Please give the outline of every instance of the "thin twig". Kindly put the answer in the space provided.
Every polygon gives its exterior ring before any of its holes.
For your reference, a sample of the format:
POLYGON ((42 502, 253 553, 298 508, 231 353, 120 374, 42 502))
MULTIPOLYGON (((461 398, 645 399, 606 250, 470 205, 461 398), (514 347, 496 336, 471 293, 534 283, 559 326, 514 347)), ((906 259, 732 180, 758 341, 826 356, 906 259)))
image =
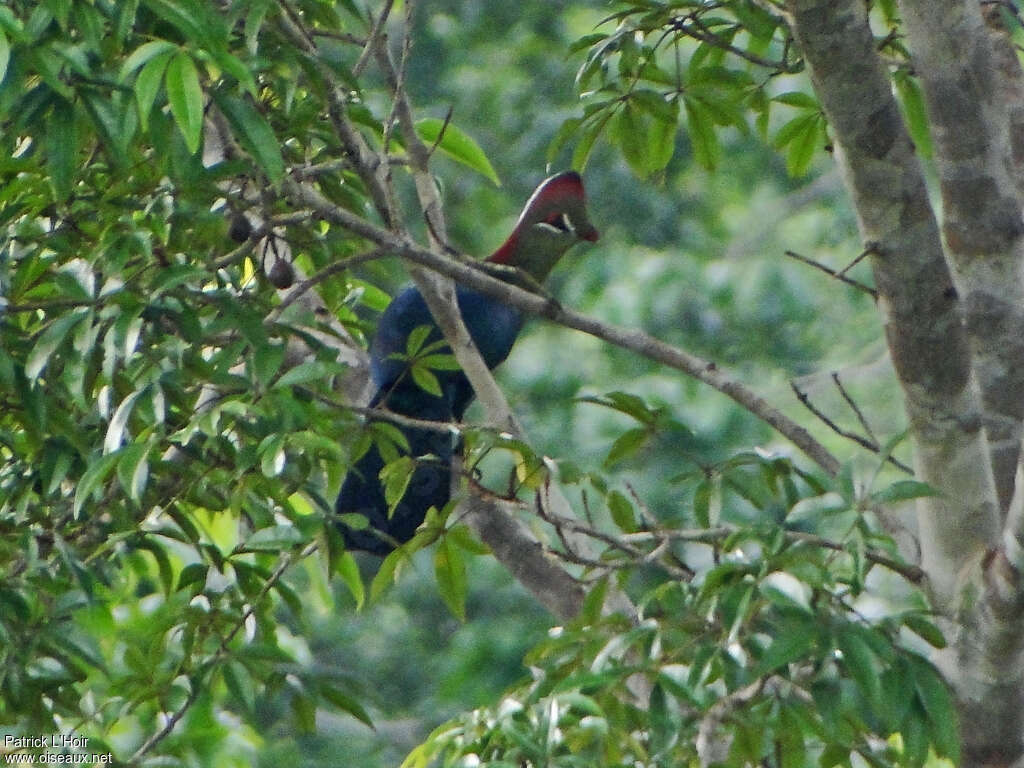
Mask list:
POLYGON ((877 445, 879 444, 877 437, 873 432, 866 418, 856 403, 846 389, 840 380, 838 372, 833 371, 831 377, 843 398, 853 411, 868 437, 872 441, 877 445))
MULTIPOLYGON (((395 226, 400 217, 376 172, 383 164, 379 155, 372 150, 363 136, 349 118, 347 111, 347 92, 329 66, 325 63, 311 34, 304 24, 301 17, 291 6, 288 0, 278 0, 287 13, 277 17, 281 28, 286 37, 310 57, 317 71, 327 84, 326 94, 328 105, 327 113, 335 132, 342 144, 351 166, 363 182, 380 217, 389 228, 395 226)), ((380 46, 376 44, 370 47, 375 50, 380 46)))
MULTIPOLYGON (((738 526, 722 525, 709 529, 667 529, 624 534, 622 538, 625 542, 645 543, 651 541, 659 541, 664 538, 683 542, 713 545, 732 536, 741 530, 738 526)), ((905 563, 871 550, 866 550, 863 555, 868 561, 888 569, 902 576, 912 583, 921 583, 926 577, 925 571, 916 565, 905 563)), ((812 534, 800 531, 787 530, 783 534, 787 540, 802 542, 833 551, 842 552, 848 551, 846 544, 812 534)))
POLYGON ((878 292, 865 284, 851 278, 847 277, 844 273, 858 261, 864 254, 860 256, 840 272, 838 272, 823 264, 814 260, 792 251, 786 250, 784 254, 789 257, 820 270, 833 277, 849 285, 870 295, 876 302, 878 298, 878 292))
POLYGON ((362 38, 358 36, 347 33, 331 30, 313 29, 309 31, 315 37, 323 37, 338 40, 342 42, 348 43, 362 47, 366 45, 366 38, 362 38))
POLYGON ((36 302, 6 304, 0 299, 0 318, 5 314, 39 311, 45 311, 60 309, 71 309, 79 307, 94 306, 100 303, 100 299, 91 298, 87 299, 57 299, 43 300, 36 302))
POLYGON ((441 143, 453 116, 454 108, 451 104, 447 110, 437 137, 429 149, 427 154, 433 155, 441 143))
POLYGON ((358 79, 373 53, 381 38, 381 32, 389 17, 393 6, 393 0, 386 0, 383 7, 377 18, 373 23, 370 33, 362 50, 351 72, 353 79, 358 79))
MULTIPOLYGON (((798 400, 816 417, 837 434, 856 443, 862 447, 876 454, 881 454, 881 450, 878 444, 867 438, 844 429, 837 424, 813 404, 806 393, 801 390, 795 381, 790 380, 790 384, 798 400)), ((913 469, 889 454, 885 459, 907 474, 914 475, 913 469)))
POLYGON ((271 314, 271 319, 278 317, 284 310, 301 297, 305 293, 320 283, 332 276, 359 264, 385 257, 390 254, 380 248, 337 261, 325 267, 313 275, 295 285, 271 314))
POLYGON ((459 435, 469 430, 478 431, 495 431, 484 425, 477 425, 451 421, 435 421, 416 418, 397 413, 384 408, 355 406, 348 403, 336 400, 327 395, 300 386, 297 390, 329 406, 358 414, 370 419, 386 421, 405 427, 429 431, 459 435))
POLYGON ((801 66, 797 63, 792 64, 785 61, 772 61, 732 45, 723 40, 699 20, 695 14, 691 14, 690 16, 673 20, 672 25, 675 29, 685 35, 726 51, 735 55, 745 60, 776 72, 792 74, 800 71, 801 66), (687 20, 697 27, 687 25, 687 20))
POLYGON ((869 255, 877 255, 877 247, 873 245, 869 245, 848 264, 836 273, 836 277, 840 279, 851 269, 866 257, 869 255))
POLYGON ((251 253, 264 238, 272 236, 274 228, 306 223, 314 215, 308 211, 297 211, 291 213, 274 216, 254 228, 245 242, 214 262, 210 267, 215 271, 232 265, 251 253))

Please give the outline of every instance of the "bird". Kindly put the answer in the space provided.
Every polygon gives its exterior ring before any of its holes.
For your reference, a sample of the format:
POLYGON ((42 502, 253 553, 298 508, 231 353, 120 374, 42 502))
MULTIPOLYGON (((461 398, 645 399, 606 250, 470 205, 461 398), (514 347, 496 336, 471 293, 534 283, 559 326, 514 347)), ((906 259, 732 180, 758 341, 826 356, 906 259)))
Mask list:
MULTIPOLYGON (((420 349, 429 348, 432 355, 451 353, 418 288, 409 285, 394 298, 382 314, 370 346, 370 372, 375 391, 367 407, 438 424, 439 428, 399 423, 395 424, 408 444, 397 451, 416 460, 407 487, 390 514, 380 474, 386 463, 375 440, 345 476, 334 508, 346 548, 384 556, 412 538, 431 507, 441 510, 449 500, 455 439, 453 433, 439 425, 461 420, 473 397, 473 390, 462 369, 431 369, 438 387, 423 388, 412 374, 408 352, 410 335, 419 328, 430 329, 425 338, 417 331, 420 349), (365 517, 368 525, 361 527, 348 524, 351 513, 365 517)), ((588 219, 582 178, 573 170, 546 178, 528 199, 509 237, 486 261, 492 275, 531 290, 537 289, 567 250, 581 241, 598 241, 598 231, 588 219)), ((525 320, 520 311, 482 293, 458 284, 456 298, 461 317, 489 370, 506 360, 525 320)))

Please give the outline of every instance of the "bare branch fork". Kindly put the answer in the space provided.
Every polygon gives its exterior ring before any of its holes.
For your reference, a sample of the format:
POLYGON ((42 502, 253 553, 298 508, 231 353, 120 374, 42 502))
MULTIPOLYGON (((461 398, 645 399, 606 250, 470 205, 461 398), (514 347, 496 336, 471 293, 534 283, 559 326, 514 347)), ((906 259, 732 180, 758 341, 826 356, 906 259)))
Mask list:
POLYGON ((869 250, 862 251, 862 253, 841 270, 837 271, 817 261, 790 250, 786 250, 784 254, 788 257, 813 267, 869 295, 877 301, 878 293, 875 289, 861 282, 846 276, 846 272, 869 254, 869 250))
MULTIPOLYGON (((844 429, 811 402, 809 396, 799 386, 795 381, 791 380, 790 385, 795 395, 801 404, 832 431, 839 435, 876 454, 882 454, 882 448, 873 437, 870 429, 859 408, 848 394, 838 379, 838 374, 833 372, 832 376, 843 397, 855 412, 862 425, 868 433, 870 437, 865 437, 854 432, 844 429)), ((885 460, 909 475, 914 475, 913 469, 891 455, 886 455, 885 460)))

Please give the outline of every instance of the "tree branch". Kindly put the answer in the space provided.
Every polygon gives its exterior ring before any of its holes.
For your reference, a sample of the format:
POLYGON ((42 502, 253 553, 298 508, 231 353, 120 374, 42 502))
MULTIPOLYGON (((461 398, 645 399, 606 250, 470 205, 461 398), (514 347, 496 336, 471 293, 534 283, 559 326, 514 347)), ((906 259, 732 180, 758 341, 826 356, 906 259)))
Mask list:
POLYGON ((879 296, 876 290, 860 282, 846 276, 845 273, 849 266, 843 270, 838 272, 819 262, 787 249, 784 253, 786 256, 813 267, 829 275, 834 278, 870 295, 876 302, 879 296))
POLYGON ((531 314, 539 315, 559 324, 581 331, 690 375, 726 395, 771 426, 788 439, 831 476, 838 472, 839 462, 809 432, 715 364, 660 341, 640 331, 617 327, 564 308, 548 299, 492 277, 481 268, 434 253, 382 229, 347 211, 337 208, 310 187, 286 183, 286 191, 296 202, 313 207, 322 217, 359 235, 400 256, 450 277, 465 285, 531 314))
MULTIPOLYGON (((790 385, 799 402, 813 415, 839 436, 843 437, 876 454, 881 454, 881 447, 872 440, 844 429, 837 424, 829 417, 812 403, 807 393, 800 389, 796 382, 791 380, 790 385)), ((901 470, 910 475, 914 474, 912 468, 889 455, 884 458, 901 470)))

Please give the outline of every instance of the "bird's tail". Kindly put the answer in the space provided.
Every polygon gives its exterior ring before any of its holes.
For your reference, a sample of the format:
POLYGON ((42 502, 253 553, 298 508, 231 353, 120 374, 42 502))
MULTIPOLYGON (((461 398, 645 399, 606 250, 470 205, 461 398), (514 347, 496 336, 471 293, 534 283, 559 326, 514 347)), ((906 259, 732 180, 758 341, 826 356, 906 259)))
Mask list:
MULTIPOLYGON (((369 526, 363 529, 356 529, 339 520, 339 524, 347 549, 362 550, 383 556, 392 551, 395 546, 410 540, 432 506, 441 509, 449 499, 450 491, 453 436, 446 431, 397 424, 409 445, 409 455, 418 460, 405 492, 390 516, 379 474, 385 464, 375 442, 350 470, 343 483, 335 508, 337 514, 359 514, 367 519, 369 526)), ((387 404, 390 410, 420 419, 442 422, 450 420, 450 409, 444 399, 433 397, 418 388, 410 392, 393 391, 387 394, 387 404)), ((371 401, 370 408, 379 405, 386 396, 379 391, 371 401)))

